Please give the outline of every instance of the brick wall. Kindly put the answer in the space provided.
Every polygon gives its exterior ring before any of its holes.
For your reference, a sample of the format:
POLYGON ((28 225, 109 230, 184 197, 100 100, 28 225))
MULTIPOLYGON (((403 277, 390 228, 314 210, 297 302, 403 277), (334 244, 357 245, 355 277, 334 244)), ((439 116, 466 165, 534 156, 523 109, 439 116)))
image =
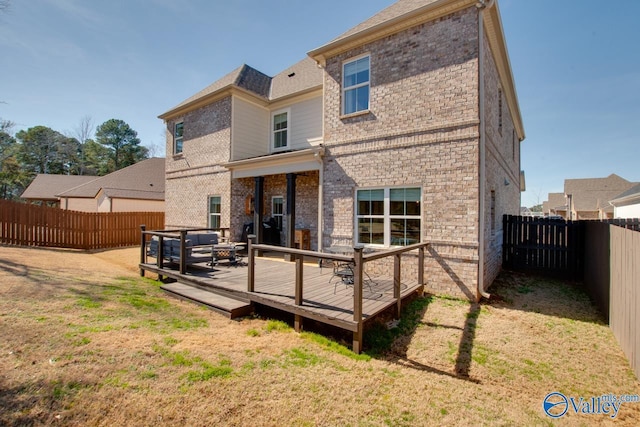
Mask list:
POLYGON ((167 153, 173 153, 173 132, 175 123, 184 122, 183 143, 183 153, 176 155, 167 154, 165 195, 166 207, 165 227, 169 228, 184 227, 206 227, 208 223, 208 196, 212 195, 221 196, 222 208, 221 227, 229 227, 230 209, 230 172, 218 165, 229 161, 230 152, 231 98, 228 97, 188 113, 184 116, 167 122, 167 153))
POLYGON ((520 143, 515 133, 514 122, 506 101, 505 96, 501 89, 499 75, 486 37, 484 41, 484 61, 486 154, 485 162, 486 185, 484 194, 485 200, 485 246, 484 285, 485 289, 495 279, 500 271, 502 262, 502 243, 503 231, 502 218, 504 214, 518 215, 520 206, 520 143), (492 213, 492 190, 494 195, 495 205, 492 213), (502 96, 502 103, 498 98, 502 96))
MULTIPOLYGON (((420 186, 422 190, 422 239, 434 242, 426 260, 427 287, 432 291, 476 299, 478 260, 478 148, 479 144, 478 97, 478 65, 477 10, 471 8, 466 10, 371 43, 327 60, 325 71, 325 161, 324 245, 353 244, 355 190, 360 187, 405 186, 420 186), (343 61, 365 53, 371 54, 370 113, 346 118, 340 115, 341 92, 340 86, 343 61)), ((403 264, 402 277, 415 280, 418 265, 409 255, 403 264)), ((366 266, 373 274, 390 273, 392 265, 378 262, 366 266)))

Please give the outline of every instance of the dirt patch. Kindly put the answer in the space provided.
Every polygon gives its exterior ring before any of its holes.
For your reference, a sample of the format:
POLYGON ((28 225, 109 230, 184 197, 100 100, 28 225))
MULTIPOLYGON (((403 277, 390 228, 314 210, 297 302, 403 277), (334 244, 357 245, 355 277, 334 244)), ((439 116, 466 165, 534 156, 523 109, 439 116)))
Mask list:
MULTIPOLYGON (((586 399, 607 394, 640 394, 640 387, 612 334, 578 286, 519 275, 502 275, 490 291, 498 297, 486 304, 477 305, 453 299, 428 297, 422 301, 415 325, 396 339, 387 353, 373 358, 359 359, 322 337, 294 332, 282 322, 252 317, 233 322, 218 314, 164 295, 156 282, 138 277, 139 248, 94 252, 29 248, 0 247, 0 425, 372 425, 548 425, 552 420, 543 412, 542 401, 552 391, 586 399)), ((612 424, 632 426, 640 424, 640 403, 624 403, 615 418, 602 414, 576 414, 570 411, 557 422, 566 425, 612 424)))

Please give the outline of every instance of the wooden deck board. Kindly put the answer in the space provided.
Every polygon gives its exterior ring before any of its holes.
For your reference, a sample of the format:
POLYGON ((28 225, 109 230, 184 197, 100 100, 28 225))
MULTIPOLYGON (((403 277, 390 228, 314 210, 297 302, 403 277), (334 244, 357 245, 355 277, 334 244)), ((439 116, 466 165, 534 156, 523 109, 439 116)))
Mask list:
MULTIPOLYGON (((186 275, 181 275, 175 270, 160 270, 153 264, 141 264, 142 269, 174 278, 179 281, 187 281, 205 289, 214 288, 230 292, 249 301, 269 306, 353 331, 357 330, 357 323, 353 317, 353 286, 342 283, 339 278, 333 278, 332 268, 320 268, 315 264, 305 263, 303 270, 303 301, 301 306, 295 306, 295 263, 265 258, 256 258, 255 269, 256 279, 254 292, 247 292, 247 265, 231 266, 221 264, 211 268, 204 265, 199 268, 190 268, 186 275)), ((363 287, 363 320, 370 319, 386 309, 395 305, 396 301, 393 297, 393 279, 372 277, 363 287)), ((401 296, 406 297, 420 288, 419 284, 404 284, 401 296)))

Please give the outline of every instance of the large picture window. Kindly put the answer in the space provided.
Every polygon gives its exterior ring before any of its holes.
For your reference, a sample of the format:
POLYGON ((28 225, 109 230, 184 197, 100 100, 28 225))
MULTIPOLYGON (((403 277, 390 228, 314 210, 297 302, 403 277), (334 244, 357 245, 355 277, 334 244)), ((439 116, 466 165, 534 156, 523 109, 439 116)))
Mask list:
POLYGON ((272 119, 273 125, 273 150, 279 150, 286 149, 289 145, 288 141, 289 135, 289 111, 282 111, 274 114, 272 119))
POLYGON ((370 67, 370 56, 365 56, 343 64, 343 82, 342 86, 343 104, 343 114, 347 115, 361 111, 365 111, 369 109, 370 67))
POLYGON ((174 154, 177 154, 182 153, 183 149, 183 131, 184 127, 183 122, 179 122, 181 123, 176 123, 174 129, 174 154))
POLYGON ((357 230, 357 243, 390 246, 404 246, 421 242, 421 189, 417 187, 407 188, 389 188, 357 190, 356 202, 357 230))
POLYGON ((221 196, 209 196, 208 201, 209 199, 208 208, 208 224, 209 228, 216 229, 221 227, 221 196))

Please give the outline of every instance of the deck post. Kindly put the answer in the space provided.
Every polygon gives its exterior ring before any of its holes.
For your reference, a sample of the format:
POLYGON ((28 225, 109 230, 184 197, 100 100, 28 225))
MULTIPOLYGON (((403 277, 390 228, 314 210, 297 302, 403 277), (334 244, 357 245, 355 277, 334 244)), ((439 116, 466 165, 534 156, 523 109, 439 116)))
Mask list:
MULTIPOLYGON (((292 255, 295 259, 296 268, 295 283, 295 305, 299 306, 302 305, 303 299, 303 261, 304 257, 301 255, 292 255)), ((299 333, 302 329, 303 317, 296 313, 294 322, 295 331, 299 333)))
POLYGON ((362 352, 363 342, 363 326, 362 322, 360 322, 357 327, 357 331, 353 331, 353 340, 352 349, 354 353, 359 354, 362 352))
MULTIPOLYGON (((158 241, 157 262, 156 260, 157 265, 160 270, 164 269, 164 239, 163 235, 159 235, 158 237, 158 241)), ((158 276, 158 281, 162 281, 164 277, 163 275, 159 273, 158 276)))
POLYGON ((399 318, 401 310, 401 295, 400 291, 401 277, 401 254, 394 254, 394 275, 393 294, 396 301, 396 305, 395 310, 396 318, 399 318))
POLYGON ((354 275, 353 279, 354 293, 354 311, 353 309, 354 320, 357 324, 357 331, 354 332, 353 343, 353 352, 360 353, 362 345, 362 337, 363 323, 362 319, 363 299, 363 271, 364 267, 363 256, 363 245, 358 245, 354 247, 354 275))
POLYGON ((256 235, 248 235, 248 279, 247 292, 254 292, 255 284, 255 265, 253 245, 256 239, 256 235))
POLYGON ((292 255, 295 259, 296 270, 295 281, 295 305, 302 305, 303 295, 303 255, 292 255))
MULTIPOLYGON (((144 225, 140 225, 141 233, 141 247, 140 260, 140 264, 142 264, 146 263, 146 235, 145 233, 146 229, 146 225, 142 224, 144 225)), ((143 277, 145 276, 145 270, 142 268, 140 268, 140 276, 143 277)))
POLYGON ((186 230, 181 230, 180 233, 180 261, 179 268, 180 274, 186 274, 186 265, 187 267, 186 252, 187 254, 185 243, 187 232, 186 230))
POLYGON ((418 257, 418 282, 420 285, 424 285, 424 257, 425 247, 423 246, 419 248, 418 257))

